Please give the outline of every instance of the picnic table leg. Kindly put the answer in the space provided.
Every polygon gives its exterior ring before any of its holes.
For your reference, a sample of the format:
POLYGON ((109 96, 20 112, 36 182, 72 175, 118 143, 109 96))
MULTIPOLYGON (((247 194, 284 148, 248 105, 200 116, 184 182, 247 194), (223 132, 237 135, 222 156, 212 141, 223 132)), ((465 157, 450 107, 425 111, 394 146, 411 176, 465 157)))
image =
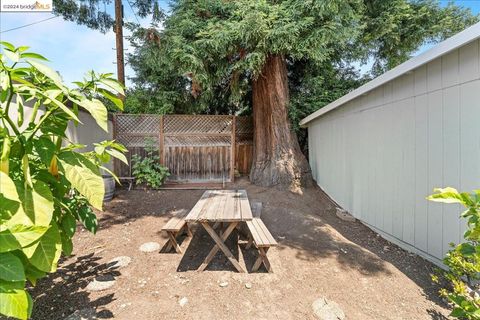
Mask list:
POLYGON ((210 252, 198 270, 203 271, 208 265, 220 248, 225 255, 226 255, 229 260, 235 267, 241 273, 245 272, 244 270, 228 248, 224 243, 230 234, 234 229, 239 222, 232 222, 227 228, 220 238, 213 228, 206 222, 201 222, 201 223, 205 229, 213 239, 215 241, 216 245, 212 248, 210 252))
POLYGON ((267 255, 266 255, 269 248, 268 247, 264 248, 262 247, 258 247, 259 255, 257 259, 252 268, 253 273, 254 272, 258 270, 262 263, 264 264, 268 272, 271 272, 271 266, 269 261, 267 255))
POLYGON ((170 241, 170 246, 173 246, 176 252, 178 253, 182 253, 182 251, 179 245, 176 240, 175 236, 172 232, 168 232, 168 234, 170 241))

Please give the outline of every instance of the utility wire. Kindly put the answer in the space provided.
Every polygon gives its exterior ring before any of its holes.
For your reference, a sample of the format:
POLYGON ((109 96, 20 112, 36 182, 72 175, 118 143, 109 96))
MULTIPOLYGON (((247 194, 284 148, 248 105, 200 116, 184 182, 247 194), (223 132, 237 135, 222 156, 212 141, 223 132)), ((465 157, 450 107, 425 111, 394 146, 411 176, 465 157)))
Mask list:
POLYGON ((4 33, 16 30, 30 26, 37 24, 53 19, 60 17, 58 16, 54 16, 52 17, 51 17, 41 20, 28 24, 13 28, 1 31, 0 32, 0 33, 4 33))
POLYGON ((127 0, 128 3, 133 13, 138 24, 140 24, 140 22, 134 10, 132 4, 131 6, 130 0, 127 0))

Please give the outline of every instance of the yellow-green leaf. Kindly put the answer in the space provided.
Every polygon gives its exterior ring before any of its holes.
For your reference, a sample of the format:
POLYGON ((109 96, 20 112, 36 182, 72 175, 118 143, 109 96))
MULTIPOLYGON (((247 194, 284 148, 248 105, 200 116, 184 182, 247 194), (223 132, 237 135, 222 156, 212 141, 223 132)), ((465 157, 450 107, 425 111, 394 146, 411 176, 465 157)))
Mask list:
POLYGON ((24 269, 23 265, 21 261, 18 257, 11 253, 0 253, 0 279, 8 281, 25 281, 25 276, 24 269))
POLYGON ((63 82, 59 74, 54 70, 48 66, 37 61, 33 60, 26 60, 26 61, 41 73, 52 80, 53 81, 59 86, 63 86, 63 82))
POLYGON ((23 249, 23 251, 29 260, 31 264, 41 271, 48 272, 52 272, 56 271, 58 261, 60 257, 62 247, 61 242, 60 234, 57 225, 53 222, 51 226, 40 239, 31 245, 23 249))
POLYGON ((14 317, 20 319, 28 319, 31 314, 33 303, 31 298, 29 294, 23 289, 5 289, 0 283, 0 313, 10 317, 14 317))
POLYGON ((90 204, 97 209, 102 210, 103 199, 105 190, 102 177, 97 167, 89 160, 82 155, 75 152, 67 151, 59 154, 58 159, 63 170, 64 175, 74 188, 84 196, 85 196, 90 204))
POLYGON ((81 100, 75 100, 74 102, 88 111, 95 120, 100 127, 106 132, 108 132, 108 113, 107 109, 101 101, 97 99, 90 100, 85 98, 81 100))

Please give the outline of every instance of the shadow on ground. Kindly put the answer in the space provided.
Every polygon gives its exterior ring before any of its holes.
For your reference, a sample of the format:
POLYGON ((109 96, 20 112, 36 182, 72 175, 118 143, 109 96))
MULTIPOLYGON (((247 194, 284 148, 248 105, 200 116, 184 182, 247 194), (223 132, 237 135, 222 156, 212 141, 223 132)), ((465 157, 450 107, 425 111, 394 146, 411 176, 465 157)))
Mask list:
MULTIPOLYGON (((328 210, 335 205, 321 189, 313 188, 300 195, 268 188, 253 186, 245 178, 228 187, 230 189, 247 189, 250 201, 261 201, 263 205, 262 219, 280 244, 279 250, 290 248, 296 249, 296 259, 315 262, 328 257, 337 259, 343 271, 355 270, 367 277, 379 274, 390 275, 388 264, 392 265, 421 287, 426 298, 443 307, 446 305, 437 296, 438 287, 432 284, 430 276, 435 266, 415 254, 410 254, 382 238, 370 229, 359 222, 344 222, 328 210)), ((133 190, 128 192, 122 190, 115 200, 108 204, 106 212, 102 214, 100 225, 102 229, 118 224, 127 224, 147 216, 159 217, 159 229, 168 219, 171 212, 177 209, 191 209, 202 195, 203 190, 163 190, 153 191, 133 190)), ((177 270, 182 272, 197 269, 214 244, 202 227, 197 227, 193 240, 189 244, 177 270)), ((241 253, 249 270, 255 258, 255 252, 239 250, 235 242, 236 235, 232 234, 227 242, 228 245, 237 258, 241 253)), ((218 252, 207 270, 235 270, 223 253, 218 252)), ((435 319, 441 319, 440 315, 430 315, 435 319)))
POLYGON ((115 300, 114 294, 107 294, 95 300, 91 301, 89 292, 83 290, 92 280, 104 277, 113 278, 117 277, 121 274, 111 264, 101 263, 97 262, 103 258, 92 254, 83 256, 69 258, 73 262, 60 261, 59 265, 63 265, 56 272, 39 281, 37 285, 30 290, 31 295, 34 301, 34 307, 31 319, 64 319, 75 312, 85 309, 91 309, 86 313, 90 313, 98 319, 106 319, 113 318, 113 313, 104 306, 115 300), (71 306, 77 306, 77 310, 70 307, 71 306))

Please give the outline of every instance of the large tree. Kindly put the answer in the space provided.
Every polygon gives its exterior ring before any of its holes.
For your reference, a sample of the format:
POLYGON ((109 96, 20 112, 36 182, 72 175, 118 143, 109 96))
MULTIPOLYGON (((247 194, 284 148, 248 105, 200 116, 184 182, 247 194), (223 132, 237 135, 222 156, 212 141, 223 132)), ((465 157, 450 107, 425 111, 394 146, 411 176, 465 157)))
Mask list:
POLYGON ((173 1, 171 14, 165 21, 163 30, 152 28, 138 29, 134 42, 138 48, 129 60, 137 73, 134 81, 139 89, 171 102, 173 111, 188 105, 198 112, 233 112, 251 107, 255 123, 254 156, 250 179, 257 184, 267 186, 277 185, 297 190, 311 181, 309 167, 299 147, 288 117, 303 115, 325 104, 359 85, 362 81, 349 66, 354 61, 374 59, 374 75, 401 62, 427 41, 437 41, 463 29, 477 20, 469 12, 452 5, 443 8, 435 1, 381 0, 349 0, 311 1, 289 0, 282 1, 248 0, 230 1, 218 0, 202 1, 173 1), (302 107, 302 102, 306 102, 307 107, 302 107))

